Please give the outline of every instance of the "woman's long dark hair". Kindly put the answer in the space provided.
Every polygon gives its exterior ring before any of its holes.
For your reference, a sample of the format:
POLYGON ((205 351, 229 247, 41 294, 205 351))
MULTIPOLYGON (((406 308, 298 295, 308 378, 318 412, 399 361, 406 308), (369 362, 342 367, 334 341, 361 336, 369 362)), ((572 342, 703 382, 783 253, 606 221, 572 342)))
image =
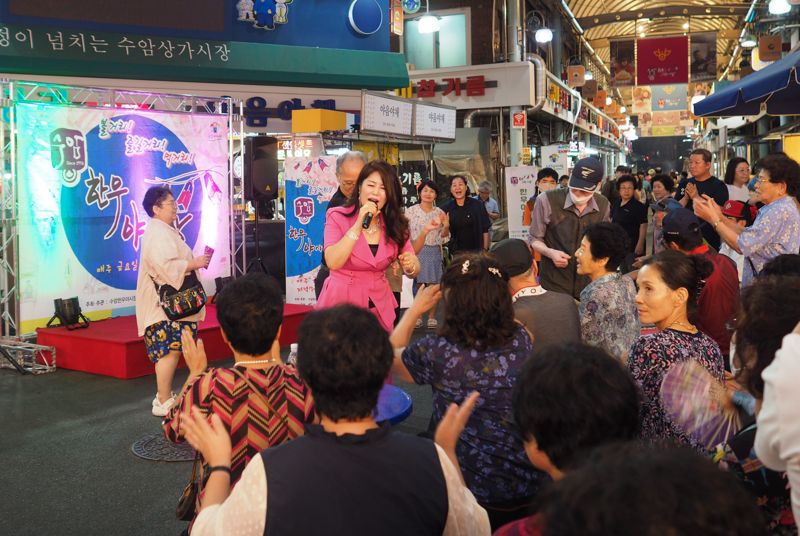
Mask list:
POLYGON ((507 283, 507 278, 499 264, 491 254, 483 252, 458 254, 444 272, 441 283, 443 292, 444 312, 444 321, 438 333, 452 343, 479 350, 502 346, 510 341, 519 327, 514 320, 513 306, 507 283))
POLYGON ((650 265, 657 269, 664 283, 672 290, 684 288, 688 291, 687 310, 690 321, 696 321, 697 302, 707 279, 713 272, 713 264, 703 256, 686 254, 679 251, 668 249, 657 254, 644 262, 643 266, 650 265))
POLYGON ((381 211, 383 217, 386 234, 388 238, 396 243, 399 249, 402 249, 409 237, 409 226, 408 221, 401 210, 402 193, 398 176, 394 167, 386 162, 382 161, 373 161, 366 164, 362 169, 358 177, 355 189, 344 206, 353 206, 352 210, 347 215, 352 216, 360 210, 359 199, 361 187, 366 178, 375 172, 379 173, 383 182, 386 195, 386 201, 381 211))

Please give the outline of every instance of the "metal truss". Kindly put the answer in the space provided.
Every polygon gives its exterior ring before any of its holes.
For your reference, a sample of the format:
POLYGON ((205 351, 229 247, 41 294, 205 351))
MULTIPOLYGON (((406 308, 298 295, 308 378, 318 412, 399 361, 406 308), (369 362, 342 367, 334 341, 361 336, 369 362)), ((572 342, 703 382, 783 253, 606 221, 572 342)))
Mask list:
POLYGON ((23 374, 41 374, 56 371, 56 348, 29 343, 27 343, 13 338, 5 337, 0 339, 0 368, 12 368, 23 374))
POLYGON ((54 350, 52 363, 41 364, 41 352, 36 345, 21 346, 19 291, 16 280, 19 269, 19 242, 17 230, 18 206, 16 144, 17 127, 15 115, 15 104, 32 103, 96 108, 100 107, 162 111, 176 113, 217 115, 228 124, 229 140, 229 155, 228 176, 231 237, 230 250, 232 273, 234 277, 242 273, 245 265, 244 240, 244 211, 234 211, 236 201, 240 203, 241 189, 235 191, 233 171, 234 141, 241 139, 243 128, 242 103, 227 97, 207 97, 192 95, 166 94, 93 87, 72 86, 0 79, 0 329, 4 338, 0 340, 0 361, 12 361, 6 356, 19 357, 22 368, 55 367, 54 350), (13 352, 6 345, 9 340, 16 341, 13 352))

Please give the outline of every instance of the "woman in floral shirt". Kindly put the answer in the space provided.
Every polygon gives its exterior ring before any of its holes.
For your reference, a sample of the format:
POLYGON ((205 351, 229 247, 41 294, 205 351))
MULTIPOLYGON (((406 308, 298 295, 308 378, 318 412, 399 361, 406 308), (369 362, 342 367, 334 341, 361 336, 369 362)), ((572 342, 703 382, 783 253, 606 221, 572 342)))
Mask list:
POLYGON ((643 439, 651 441, 668 440, 691 447, 701 452, 706 451, 702 444, 687 434, 671 420, 661 402, 660 391, 663 377, 673 365, 692 359, 696 360, 716 379, 722 382, 724 371, 723 359, 718 345, 688 321, 689 312, 694 309, 706 277, 710 276, 713 266, 704 257, 693 255, 689 256, 675 250, 666 250, 648 260, 640 271, 636 281, 639 287, 636 300, 641 322, 655 324, 659 331, 653 334, 640 337, 631 348, 628 359, 628 368, 642 389, 643 405, 641 430, 643 439))
POLYGON ((590 226, 586 229, 579 248, 575 253, 578 275, 588 275, 591 281, 581 292, 579 309, 583 341, 589 344, 601 347, 615 357, 624 361, 632 344, 640 335, 640 323, 635 301, 636 289, 634 282, 629 276, 618 273, 618 269, 626 257, 629 239, 624 229, 615 223, 602 222, 590 226))
POLYGON ((529 504, 540 486, 550 478, 535 469, 526 456, 521 435, 513 420, 512 392, 521 368, 533 351, 533 341, 525 328, 514 320, 511 298, 505 276, 496 260, 488 253, 465 253, 446 269, 440 286, 422 288, 390 338, 397 354, 392 372, 405 381, 431 385, 433 392, 432 431, 451 403, 461 403, 473 390, 481 393, 474 410, 458 442, 456 452, 467 486, 488 513, 493 529, 526 515, 529 504), (409 343, 415 321, 438 302, 440 296, 444 297, 444 321, 437 332, 409 343))

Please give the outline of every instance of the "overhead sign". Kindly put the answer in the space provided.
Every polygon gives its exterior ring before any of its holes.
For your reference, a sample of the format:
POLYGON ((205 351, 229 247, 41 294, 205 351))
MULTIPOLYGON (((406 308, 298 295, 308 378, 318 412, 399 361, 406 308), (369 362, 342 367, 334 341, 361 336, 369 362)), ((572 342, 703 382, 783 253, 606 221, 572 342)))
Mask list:
POLYGON ((399 135, 412 136, 413 103, 405 99, 364 91, 362 95, 361 116, 361 130, 367 132, 385 133, 399 135))
POLYGON ((414 136, 454 140, 456 136, 455 132, 456 126, 456 109, 452 107, 427 104, 416 102, 414 104, 414 136))
POLYGON ((454 106, 458 109, 473 109, 486 107, 533 106, 536 101, 534 77, 534 65, 530 62, 520 62, 504 63, 423 70, 409 71, 412 96, 432 102, 454 106))

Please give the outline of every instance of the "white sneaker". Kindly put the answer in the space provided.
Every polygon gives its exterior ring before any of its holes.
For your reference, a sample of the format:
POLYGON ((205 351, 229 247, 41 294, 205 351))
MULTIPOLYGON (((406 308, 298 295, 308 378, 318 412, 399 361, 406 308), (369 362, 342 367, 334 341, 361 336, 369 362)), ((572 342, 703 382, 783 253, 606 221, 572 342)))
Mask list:
POLYGON ((427 328, 430 329, 435 329, 438 327, 438 323, 436 319, 432 317, 430 317, 427 322, 427 328))
POLYGON ((167 415, 175 402, 175 395, 173 392, 170 397, 163 403, 159 402, 157 394, 152 403, 152 413, 154 416, 163 417, 167 415))

